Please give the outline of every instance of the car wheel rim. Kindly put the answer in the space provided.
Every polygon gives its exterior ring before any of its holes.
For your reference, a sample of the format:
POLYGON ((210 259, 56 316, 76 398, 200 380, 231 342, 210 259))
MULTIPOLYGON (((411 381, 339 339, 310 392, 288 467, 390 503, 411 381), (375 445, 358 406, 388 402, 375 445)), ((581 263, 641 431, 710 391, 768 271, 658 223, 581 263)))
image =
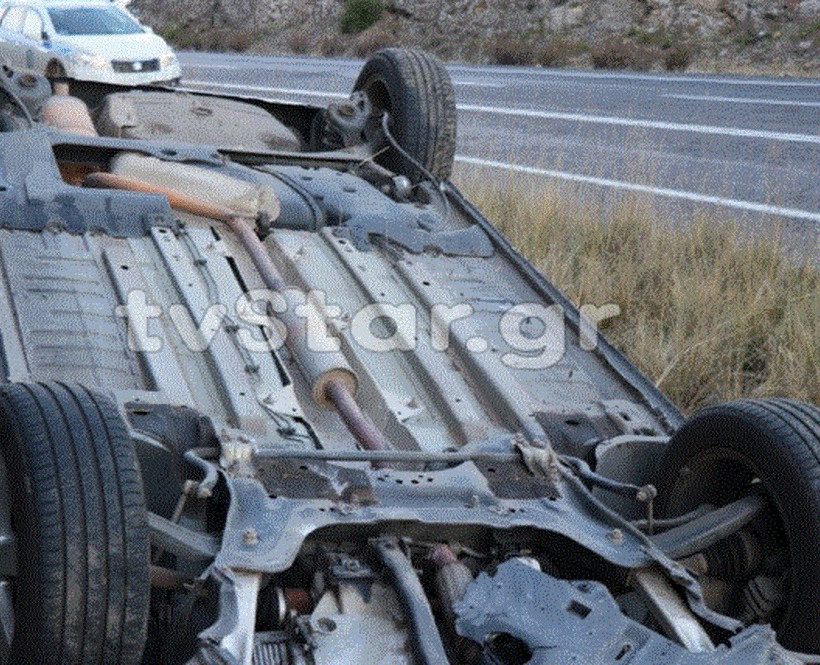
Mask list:
POLYGON ((783 596, 771 620, 774 625, 781 627, 793 610, 790 571, 794 565, 792 546, 787 522, 784 517, 783 508, 770 488, 764 473, 746 457, 729 448, 715 448, 691 459, 683 469, 672 490, 670 505, 675 507, 674 512, 688 512, 684 508, 694 499, 696 503, 708 503, 717 497, 704 490, 712 484, 713 477, 723 477, 723 488, 732 494, 723 493, 713 505, 725 505, 751 491, 761 491, 770 506, 767 517, 757 518, 768 525, 776 524, 776 530, 760 528, 759 533, 769 531, 769 538, 760 537, 763 556, 775 559, 776 548, 773 541, 778 534, 785 547, 785 568, 776 571, 783 581, 783 596))

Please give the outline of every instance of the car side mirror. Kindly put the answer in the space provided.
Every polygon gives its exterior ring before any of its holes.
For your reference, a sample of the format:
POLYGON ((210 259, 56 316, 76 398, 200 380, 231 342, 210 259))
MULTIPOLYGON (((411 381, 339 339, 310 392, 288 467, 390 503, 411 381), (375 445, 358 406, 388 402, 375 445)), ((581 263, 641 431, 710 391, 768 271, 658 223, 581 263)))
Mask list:
POLYGON ((41 40, 46 43, 50 42, 51 40, 50 36, 48 32, 44 30, 41 34, 41 40))

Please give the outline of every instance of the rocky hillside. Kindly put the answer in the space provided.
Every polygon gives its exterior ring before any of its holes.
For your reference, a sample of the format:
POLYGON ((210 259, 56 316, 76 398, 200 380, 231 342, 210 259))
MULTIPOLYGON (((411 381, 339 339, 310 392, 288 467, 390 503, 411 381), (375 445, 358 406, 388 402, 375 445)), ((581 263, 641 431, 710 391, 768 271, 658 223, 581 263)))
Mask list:
POLYGON ((133 0, 132 8, 179 47, 248 50, 260 52, 363 56, 383 46, 400 44, 423 47, 449 60, 509 64, 566 65, 642 69, 754 70, 787 74, 820 74, 820 0, 133 0))

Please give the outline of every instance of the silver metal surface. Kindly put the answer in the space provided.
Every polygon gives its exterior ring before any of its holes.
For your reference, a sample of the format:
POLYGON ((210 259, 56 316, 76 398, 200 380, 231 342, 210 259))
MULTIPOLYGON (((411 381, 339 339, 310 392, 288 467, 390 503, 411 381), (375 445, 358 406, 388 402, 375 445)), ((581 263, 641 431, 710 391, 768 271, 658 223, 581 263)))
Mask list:
POLYGON ((235 598, 235 626, 233 631, 223 637, 220 641, 220 646, 237 659, 238 665, 253 665, 254 641, 258 595, 261 584, 261 575, 247 572, 231 571, 229 575, 232 581, 235 598))
POLYGON ((643 596, 652 614, 669 637, 674 639, 692 652, 706 652, 714 650, 714 645, 698 619, 691 611, 682 598, 671 585, 665 576, 654 570, 647 569, 635 573, 636 585, 643 596))

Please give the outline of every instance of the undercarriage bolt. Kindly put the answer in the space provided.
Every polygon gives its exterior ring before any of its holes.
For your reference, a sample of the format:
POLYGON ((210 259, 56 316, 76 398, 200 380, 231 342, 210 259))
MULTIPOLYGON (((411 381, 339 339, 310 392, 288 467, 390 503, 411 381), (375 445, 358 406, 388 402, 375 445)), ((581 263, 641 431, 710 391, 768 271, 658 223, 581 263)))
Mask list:
POLYGON ((642 487, 638 490, 636 497, 637 501, 646 504, 647 512, 647 525, 649 535, 654 534, 654 502, 658 495, 658 491, 654 485, 649 484, 642 487))
POLYGON ((252 528, 247 528, 243 533, 243 542, 248 546, 254 546, 259 543, 259 539, 258 534, 256 530, 252 528))
POLYGON ((645 503, 653 500, 657 498, 658 492, 654 485, 647 485, 639 489, 636 499, 640 502, 645 503))
POLYGON ((623 531, 620 529, 615 528, 610 531, 607 535, 608 540, 615 545, 622 545, 625 541, 625 537, 623 531))

